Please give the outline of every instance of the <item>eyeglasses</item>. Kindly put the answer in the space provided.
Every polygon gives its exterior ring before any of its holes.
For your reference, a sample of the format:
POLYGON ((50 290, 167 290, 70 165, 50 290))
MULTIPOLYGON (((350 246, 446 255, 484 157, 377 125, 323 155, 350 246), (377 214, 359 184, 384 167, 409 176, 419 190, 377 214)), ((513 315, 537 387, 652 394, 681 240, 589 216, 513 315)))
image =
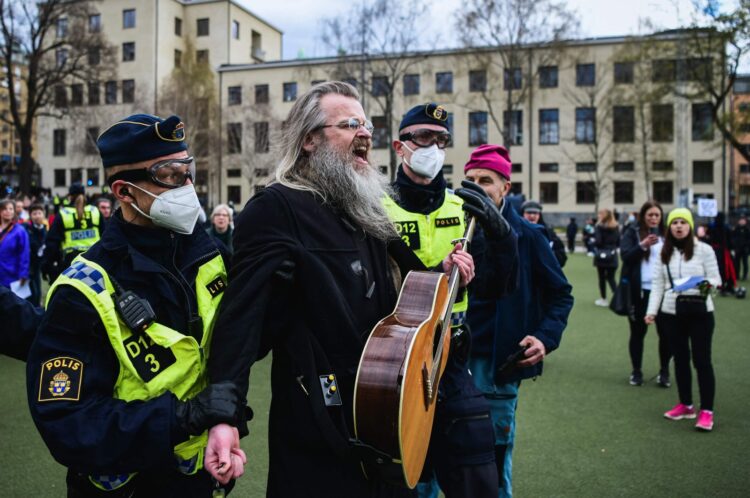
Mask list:
POLYGON ((451 134, 448 132, 443 132, 426 129, 418 129, 413 132, 401 134, 398 138, 402 141, 411 141, 419 147, 429 147, 436 144, 440 150, 445 148, 451 143, 451 134))
POLYGON ((372 133, 374 129, 374 125, 371 121, 366 119, 362 121, 355 117, 353 117, 346 120, 341 121, 335 124, 327 125, 322 125, 314 129, 314 131, 319 129, 331 127, 337 127, 341 129, 348 129, 355 132, 362 126, 368 133, 372 133))
POLYGON ((139 169, 122 171, 110 176, 107 180, 110 186, 116 180, 137 181, 148 180, 159 186, 167 188, 177 188, 185 185, 188 179, 193 180, 195 177, 195 164, 193 156, 182 159, 169 159, 155 163, 145 169, 139 169))

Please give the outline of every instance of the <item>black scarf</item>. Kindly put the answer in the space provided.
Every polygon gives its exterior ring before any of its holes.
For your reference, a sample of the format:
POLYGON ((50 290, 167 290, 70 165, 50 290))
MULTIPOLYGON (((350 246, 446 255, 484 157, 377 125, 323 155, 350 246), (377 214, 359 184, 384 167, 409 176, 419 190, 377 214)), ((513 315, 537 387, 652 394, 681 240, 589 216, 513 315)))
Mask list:
POLYGON ((392 185, 396 193, 396 201, 400 207, 410 212, 428 214, 435 211, 443 204, 447 185, 446 181, 443 176, 442 171, 427 185, 419 185, 413 182, 405 173, 402 166, 399 166, 395 182, 392 185))

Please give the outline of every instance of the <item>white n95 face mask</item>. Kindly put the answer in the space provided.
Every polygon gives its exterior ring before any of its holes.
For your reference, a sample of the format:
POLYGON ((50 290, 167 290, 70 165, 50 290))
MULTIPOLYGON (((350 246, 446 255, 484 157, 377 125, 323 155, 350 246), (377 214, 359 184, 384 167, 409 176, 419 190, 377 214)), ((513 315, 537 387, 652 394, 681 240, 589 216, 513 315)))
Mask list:
POLYGON ((436 143, 429 147, 421 147, 416 150, 412 150, 409 146, 402 142, 403 146, 412 153, 411 160, 407 161, 405 156, 404 161, 410 169, 419 175, 432 180, 438 175, 443 166, 445 155, 445 151, 438 148, 436 143))
POLYGON ((158 196, 129 182, 127 183, 154 198, 148 214, 144 213, 137 205, 132 204, 133 208, 141 214, 153 221, 154 225, 182 234, 191 234, 201 211, 201 207, 193 184, 187 184, 177 188, 168 190, 158 196))

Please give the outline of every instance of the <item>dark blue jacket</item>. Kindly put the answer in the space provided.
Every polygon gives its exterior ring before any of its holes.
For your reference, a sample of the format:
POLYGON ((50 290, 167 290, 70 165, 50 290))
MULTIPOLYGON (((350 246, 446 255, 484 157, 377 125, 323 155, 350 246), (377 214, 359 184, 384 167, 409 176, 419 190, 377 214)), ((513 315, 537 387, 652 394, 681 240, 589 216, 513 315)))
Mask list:
POLYGON ((0 335, 0 353, 23 361, 27 360, 28 352, 44 312, 43 308, 34 305, 30 302, 17 296, 6 287, 0 285, 0 335))
MULTIPOLYGON (((518 280, 516 290, 506 297, 499 299, 483 299, 470 292, 468 322, 472 331, 474 356, 492 357, 496 368, 500 366, 508 356, 518 349, 518 343, 527 335, 533 335, 543 343, 548 353, 557 348, 573 304, 572 288, 565 277, 544 233, 544 227, 527 222, 506 202, 501 212, 517 235, 518 253, 518 280)), ((519 369, 506 380, 510 382, 536 376, 542 373, 542 362, 535 366, 519 369)))
MULTIPOLYGON (((98 313, 83 294, 69 286, 63 286, 54 292, 30 352, 27 364, 27 389, 31 415, 52 456, 63 465, 86 474, 109 474, 174 468, 173 446, 189 437, 180 429, 175 416, 176 397, 169 392, 148 401, 127 403, 111 396, 119 374, 119 364, 98 313), (79 401, 57 400, 39 402, 40 386, 41 370, 45 362, 58 357, 71 357, 83 363, 79 401)), ((84 257, 99 264, 124 288, 148 300, 156 313, 157 321, 184 334, 190 333, 189 318, 198 314, 194 287, 198 266, 220 253, 204 230, 196 229, 192 235, 179 235, 163 229, 141 227, 124 222, 119 210, 112 218, 102 238, 85 253, 84 257)))

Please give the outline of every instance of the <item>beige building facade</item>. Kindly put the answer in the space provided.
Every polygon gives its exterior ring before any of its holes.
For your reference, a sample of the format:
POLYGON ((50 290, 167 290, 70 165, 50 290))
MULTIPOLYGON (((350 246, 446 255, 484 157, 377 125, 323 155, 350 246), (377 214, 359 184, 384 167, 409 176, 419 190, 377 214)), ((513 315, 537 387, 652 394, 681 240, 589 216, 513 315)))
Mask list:
MULTIPOLYGON (((732 208, 744 208, 745 212, 750 209, 750 164, 739 152, 730 147, 731 160, 731 164, 730 168, 733 174, 734 201, 732 204, 732 208)), ((745 74, 737 77, 734 85, 732 97, 732 105, 735 112, 745 116, 747 120, 750 120, 750 74, 745 74)), ((739 139, 750 152, 750 122, 740 125, 740 134, 739 139)))

